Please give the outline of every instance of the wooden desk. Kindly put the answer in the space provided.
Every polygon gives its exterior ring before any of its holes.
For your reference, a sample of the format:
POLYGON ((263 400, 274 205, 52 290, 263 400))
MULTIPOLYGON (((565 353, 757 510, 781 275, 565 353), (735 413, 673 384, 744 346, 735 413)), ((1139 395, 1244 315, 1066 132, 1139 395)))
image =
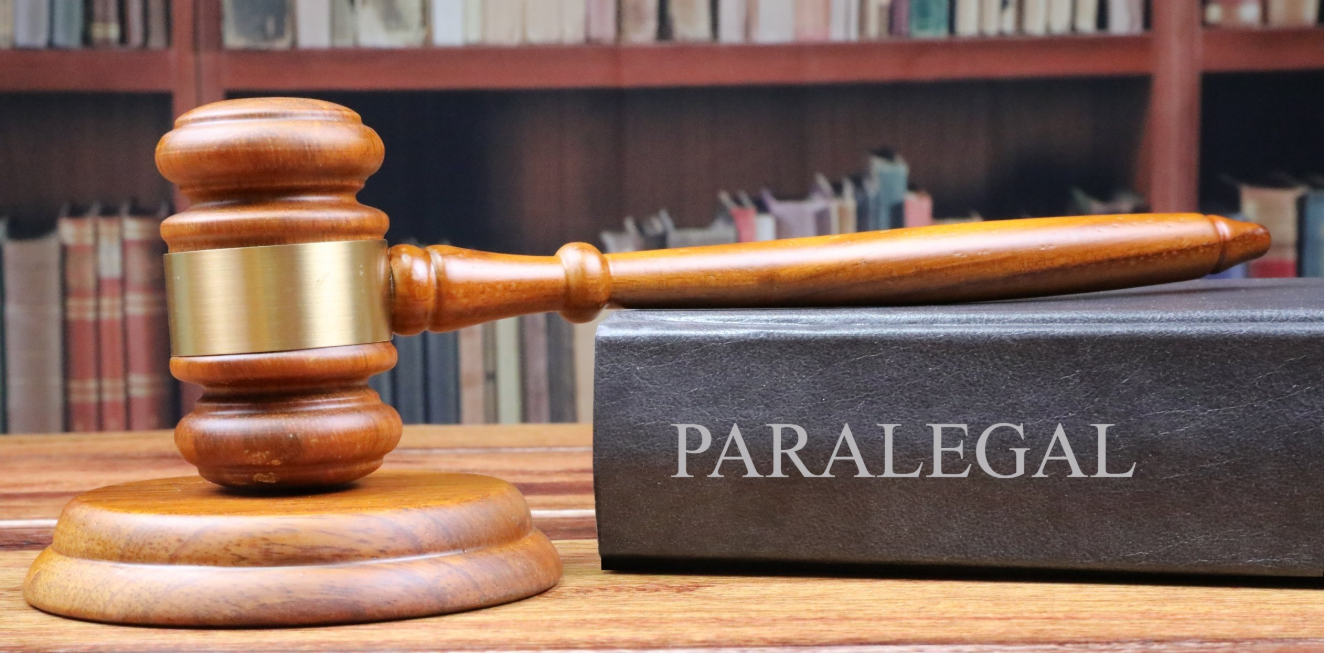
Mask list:
POLYGON ((61 506, 76 493, 110 483, 191 474, 167 433, 79 436, 0 436, 0 650, 57 650, 162 651, 532 649, 684 648, 699 649, 877 645, 871 650, 918 652, 1011 650, 1036 653, 1170 651, 1269 652, 1322 650, 1322 590, 1102 584, 736 576, 633 575, 601 572, 595 550, 589 427, 581 425, 535 425, 512 427, 409 427, 387 467, 482 472, 513 481, 526 495, 539 525, 557 541, 567 567, 561 585, 534 599, 477 612, 403 622, 313 629, 198 631, 108 626, 58 619, 27 607, 19 590, 28 564, 47 543, 61 506))

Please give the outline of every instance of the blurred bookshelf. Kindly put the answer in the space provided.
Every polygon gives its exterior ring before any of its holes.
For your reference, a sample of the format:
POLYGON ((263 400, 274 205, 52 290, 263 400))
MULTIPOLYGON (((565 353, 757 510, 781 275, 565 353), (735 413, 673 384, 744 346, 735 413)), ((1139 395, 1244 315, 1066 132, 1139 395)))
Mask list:
POLYGON ((776 44, 660 43, 262 50, 226 49, 221 0, 169 0, 169 40, 166 49, 0 49, 0 212, 19 233, 51 226, 64 205, 182 202, 156 171, 151 157, 156 141, 184 111, 219 99, 280 94, 322 98, 349 106, 382 135, 388 151, 382 170, 369 180, 359 199, 391 215, 391 242, 413 239, 516 253, 548 254, 567 241, 598 242, 601 231, 619 228, 622 218, 668 209, 679 228, 709 225, 718 190, 765 187, 782 197, 803 193, 816 172, 836 179, 860 170, 865 153, 885 144, 906 155, 912 174, 932 195, 935 215, 978 213, 991 219, 1065 213, 1068 187, 1079 186, 1101 195, 1120 188, 1135 190, 1156 211, 1203 211, 1227 192, 1219 175, 1264 172, 1282 154, 1292 172, 1319 171, 1323 32, 1316 27, 1219 28, 1204 26, 1200 0, 1152 0, 1142 33, 986 36, 776 44))

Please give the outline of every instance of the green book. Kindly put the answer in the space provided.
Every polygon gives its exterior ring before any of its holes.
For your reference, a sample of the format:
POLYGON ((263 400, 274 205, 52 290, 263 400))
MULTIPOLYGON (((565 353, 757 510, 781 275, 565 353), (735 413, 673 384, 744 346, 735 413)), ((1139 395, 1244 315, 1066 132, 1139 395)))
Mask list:
POLYGON ((938 38, 947 37, 950 33, 950 5, 949 0, 910 0, 909 25, 909 30, 911 38, 938 38))

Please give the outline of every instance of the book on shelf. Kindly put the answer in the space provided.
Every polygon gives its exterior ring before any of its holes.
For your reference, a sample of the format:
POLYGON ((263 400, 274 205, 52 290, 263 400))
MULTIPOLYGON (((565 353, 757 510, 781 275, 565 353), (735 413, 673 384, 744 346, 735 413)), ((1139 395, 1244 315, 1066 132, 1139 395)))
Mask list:
POLYGON ((588 5, 587 0, 560 0, 561 8, 561 43, 569 45, 582 44, 587 41, 588 17, 588 5))
POLYGON ((909 175, 909 166, 903 158, 891 149, 884 148, 873 153, 869 158, 869 176, 872 182, 870 189, 875 195, 871 197, 869 221, 862 231, 869 231, 895 228, 904 224, 903 213, 909 175))
POLYGON ((123 221, 124 327, 127 374, 126 385, 128 412, 128 427, 131 431, 170 428, 174 422, 174 383, 169 371, 169 336, 165 294, 163 260, 167 248, 160 234, 160 224, 168 216, 168 206, 163 203, 155 212, 137 211, 129 213, 123 221))
POLYGON ((521 371, 523 423, 546 423, 551 422, 548 326, 549 316, 545 314, 532 314, 519 317, 520 350, 519 354, 521 371))
POLYGON ((50 46, 56 48, 73 49, 83 47, 84 17, 84 0, 51 0, 51 27, 50 46))
POLYGON ((425 339, 422 334, 403 336, 398 334, 392 337, 392 341, 397 351, 397 365, 391 370, 393 393, 392 405, 396 408, 403 424, 420 424, 427 423, 426 408, 426 379, 425 370, 426 364, 425 339))
POLYGON ((1144 31, 1145 5, 1144 0, 1108 0, 1107 7, 1107 16, 1108 34, 1138 34, 1144 31))
POLYGON ((49 2, 26 0, 14 0, 12 5, 14 36, 14 46, 20 48, 46 48, 49 44, 51 25, 51 7, 49 2))
POLYGON ((0 247, 0 254, 3 258, 6 423, 8 433, 43 433, 62 432, 65 427, 65 395, 63 329, 57 327, 63 323, 61 243, 58 233, 53 229, 44 233, 18 234, 10 222, 10 231, 0 247))
POLYGON ((461 424, 483 424, 488 422, 486 411, 485 384, 486 375, 485 364, 485 333, 482 324, 462 328, 457 333, 458 340, 459 394, 459 415, 461 424))
POLYGON ((429 332, 422 335, 425 341, 426 359, 425 377, 426 389, 426 414, 428 424, 460 424, 460 379, 458 343, 458 333, 453 331, 440 333, 429 332))
POLYGON ((998 33, 1005 35, 1017 34, 1019 32, 1020 18, 1020 0, 1002 0, 998 13, 998 33))
POLYGON ((586 0, 586 38, 590 43, 601 44, 613 44, 617 42, 618 36, 618 19, 617 0, 586 0))
POLYGON ((487 45, 502 45, 507 46, 518 45, 523 41, 525 29, 523 24, 524 10, 524 0, 485 0, 482 11, 483 43, 487 45))
POLYGON ((665 4, 667 16, 667 31, 672 41, 706 42, 714 40, 710 0, 668 0, 665 4))
POLYGON ((1047 30, 1049 34, 1059 35, 1071 33, 1073 25, 1074 0, 1048 0, 1047 15, 1047 30))
POLYGON ((170 39, 169 31, 170 27, 169 18, 169 0, 147 0, 146 9, 146 25, 145 46, 150 49, 164 49, 169 47, 170 39))
POLYGON ((65 377, 69 432, 94 432, 102 430, 99 363, 98 266, 97 260, 98 238, 97 229, 101 208, 98 203, 86 211, 78 211, 66 205, 56 220, 63 251, 64 318, 64 338, 67 361, 65 377))
POLYGON ((1098 32, 1099 8, 1100 0, 1075 0, 1073 11, 1073 28, 1075 32, 1086 34, 1098 32))
POLYGON ((298 0, 295 4, 295 24, 296 32, 295 43, 298 48, 305 49, 324 49, 332 47, 332 11, 331 0, 298 0))
POLYGON ((89 0, 91 11, 91 20, 88 26, 89 40, 94 47, 115 47, 121 44, 123 37, 123 16, 119 0, 89 0))
POLYGON ((525 0, 522 4, 523 8, 524 42, 530 44, 551 44, 560 43, 562 39, 562 4, 560 0, 525 0))
POLYGON ((15 30, 14 0, 0 0, 0 49, 14 48, 15 30))
POLYGON ((891 18, 892 14, 891 3, 895 0, 863 0, 861 23, 861 39, 866 40, 878 40, 888 38, 891 34, 891 18))
POLYGON ((223 14, 223 45, 230 49, 289 49, 294 42, 292 7, 289 0, 222 0, 223 14))
POLYGON ((795 0, 751 0, 748 6, 750 26, 750 42, 765 44, 790 43, 796 39, 796 28, 795 21, 796 11, 795 0))
POLYGON ((1320 18, 1321 4, 1320 0, 1265 0, 1265 21, 1267 25, 1277 27, 1307 27, 1316 25, 1320 18))
POLYGON ((980 34, 981 22, 980 8, 982 0, 953 0, 952 17, 952 33, 956 36, 976 36, 980 34))
POLYGON ((948 0, 910 0, 909 17, 909 35, 914 38, 941 38, 949 35, 950 7, 948 0))
POLYGON ((493 376, 495 380, 496 422, 504 424, 521 423, 523 414, 522 401, 520 319, 513 317, 495 321, 492 326, 494 356, 493 365, 493 376))
POLYGON ((1048 0, 1021 0, 1021 34, 1033 36, 1042 36, 1048 33, 1048 0))
POLYGON ((446 47, 463 46, 465 42, 465 0, 431 0, 430 7, 430 21, 429 26, 431 45, 438 47, 446 47))
POLYGON ((829 41, 831 37, 832 6, 830 0, 796 0, 794 19, 795 26, 794 30, 796 42, 822 42, 829 41))
POLYGON ((427 31, 424 0, 359 0, 356 4, 357 42, 360 47, 373 48, 395 48, 418 47, 424 44, 427 31))
POLYGON ((484 39, 484 0, 464 0, 464 41, 466 45, 481 44, 484 39))
POLYGON ((659 0, 620 0, 619 10, 620 22, 620 42, 628 44, 644 44, 656 42, 658 36, 659 0))
POLYGON ((122 12, 123 22, 122 32, 123 36, 122 46, 129 48, 143 48, 146 44, 146 0, 122 0, 123 4, 122 12))
POLYGON ((124 324, 123 228, 127 207, 111 208, 97 220, 96 236, 98 345, 101 428, 107 431, 123 431, 128 429, 127 376, 124 324))
POLYGON ((1263 23, 1262 0, 1206 0, 1203 10, 1203 19, 1205 24, 1209 26, 1242 28, 1249 27, 1258 27, 1263 23))
POLYGON ((830 13, 830 27, 829 40, 836 42, 843 42, 860 40, 861 34, 861 0, 831 0, 830 13))
POLYGON ((1306 191, 1305 186, 1289 183, 1276 185, 1239 184, 1241 211, 1247 220, 1262 225, 1271 233, 1271 247, 1267 254, 1249 263, 1250 276, 1261 278, 1290 277, 1298 276, 1298 200, 1306 191))

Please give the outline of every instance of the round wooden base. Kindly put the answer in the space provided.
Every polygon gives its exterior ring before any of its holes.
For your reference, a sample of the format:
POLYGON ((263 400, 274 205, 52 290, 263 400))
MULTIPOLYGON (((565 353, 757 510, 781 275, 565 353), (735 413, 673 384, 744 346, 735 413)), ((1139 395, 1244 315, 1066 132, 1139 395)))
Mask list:
POLYGON ((548 539, 534 527, 522 495, 507 482, 477 475, 422 472, 379 472, 340 489, 315 494, 263 495, 236 492, 194 477, 138 482, 102 488, 76 497, 63 510, 51 545, 33 562, 24 585, 24 597, 33 607, 64 616, 111 623, 180 626, 256 627, 353 623, 427 616, 490 606, 531 596, 554 586, 562 575, 560 557, 548 539))

